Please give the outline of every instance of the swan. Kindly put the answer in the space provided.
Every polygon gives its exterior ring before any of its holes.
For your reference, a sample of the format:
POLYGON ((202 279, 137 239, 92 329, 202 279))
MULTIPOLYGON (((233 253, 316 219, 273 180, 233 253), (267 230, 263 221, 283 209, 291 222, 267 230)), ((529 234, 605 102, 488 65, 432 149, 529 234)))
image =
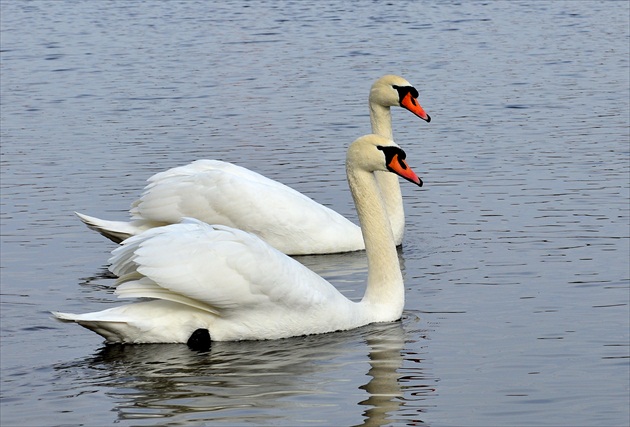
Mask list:
MULTIPOLYGON (((365 249, 359 227, 341 215, 289 187, 245 168, 229 163, 216 160, 198 160, 187 165, 173 168, 150 177, 141 197, 133 203, 130 211, 131 221, 109 221, 74 212, 91 229, 95 230, 117 243, 150 228, 179 222, 184 217, 193 217, 210 224, 222 224, 256 234, 280 251, 290 255, 305 255, 347 252, 365 249)), ((370 118, 373 132, 393 140, 390 106, 401 106, 428 122, 430 118, 419 104, 417 91, 405 78, 387 74, 372 85, 369 96, 370 118)), ((377 179, 381 188, 397 246, 402 243, 405 220, 401 193, 397 176, 385 173, 377 173, 377 179)))
POLYGON ((367 288, 361 301, 355 302, 348 299, 326 280, 253 234, 221 225, 211 225, 188 217, 180 223, 151 229, 130 238, 112 252, 110 271, 119 277, 115 293, 122 298, 153 298, 148 301, 133 303, 87 314, 52 313, 60 321, 75 322, 103 336, 108 343, 188 343, 192 340, 204 341, 225 341, 275 339, 352 329, 371 323, 395 321, 401 317, 404 304, 404 285, 394 238, 375 176, 376 171, 392 172, 420 186, 422 182, 405 161, 405 152, 391 140, 372 134, 361 137, 351 144, 347 152, 346 171, 365 241, 368 269, 367 288))

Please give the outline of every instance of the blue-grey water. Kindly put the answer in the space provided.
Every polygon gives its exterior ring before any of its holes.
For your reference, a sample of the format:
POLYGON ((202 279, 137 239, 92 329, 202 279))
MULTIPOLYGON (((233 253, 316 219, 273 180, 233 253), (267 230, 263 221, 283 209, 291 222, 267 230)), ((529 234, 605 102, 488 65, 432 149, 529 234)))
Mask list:
MULTIPOLYGON (((625 1, 275 1, 0 1, 1 10, 1 402, 1 426, 355 425, 508 426, 625 426, 629 425, 630 136, 629 2, 625 1), (402 75, 418 87, 421 103, 434 120, 428 124, 401 110, 393 111, 395 137, 426 184, 422 189, 403 184, 407 221, 402 259, 407 297, 403 321, 339 333, 266 342, 220 343, 204 354, 180 345, 105 346, 100 337, 80 327, 54 322, 48 311, 92 312, 121 303, 112 295, 114 278, 106 272, 107 258, 115 245, 81 225, 72 211, 121 220, 151 174, 204 157, 232 161, 290 185, 351 218, 356 218, 343 171, 346 145, 369 130, 367 95, 373 80, 388 72, 402 75)), ((362 296, 366 271, 364 253, 299 258, 353 299, 362 296)))

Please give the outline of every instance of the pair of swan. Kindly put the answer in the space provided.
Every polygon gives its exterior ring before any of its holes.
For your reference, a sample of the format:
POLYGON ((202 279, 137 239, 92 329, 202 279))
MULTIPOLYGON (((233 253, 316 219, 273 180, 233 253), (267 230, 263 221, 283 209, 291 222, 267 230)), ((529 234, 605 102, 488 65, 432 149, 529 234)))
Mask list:
POLYGON ((371 134, 358 139, 349 146, 346 163, 347 177, 355 204, 365 244, 368 266, 367 290, 361 302, 350 301, 328 282, 292 258, 277 250, 253 234, 221 225, 210 225, 194 219, 186 219, 180 223, 151 229, 127 239, 113 253, 110 270, 119 277, 116 290, 119 297, 153 299, 86 314, 53 313, 58 319, 77 323, 103 336, 110 343, 187 343, 194 347, 205 348, 211 340, 220 341, 259 339, 274 339, 351 329, 375 322, 396 321, 402 316, 404 302, 404 286, 394 237, 376 174, 382 172, 396 174, 420 186, 422 182, 406 163, 404 151, 391 140, 379 135, 371 134))
MULTIPOLYGON (((188 165, 167 170, 151 177, 141 197, 131 205, 131 222, 105 220, 77 213, 80 219, 88 226, 117 243, 153 227, 176 223, 185 217, 195 218, 210 224, 221 224, 256 234, 275 248, 289 255, 303 255, 347 252, 365 249, 360 228, 346 218, 289 187, 244 168, 228 163, 215 160, 198 160, 188 165)), ((393 140, 390 107, 398 106, 406 109, 427 122, 431 119, 417 101, 418 91, 406 80, 396 75, 385 75, 372 85, 369 96, 370 119, 373 133, 393 140)), ((391 174, 377 172, 377 178, 394 234, 396 245, 402 244, 405 219, 402 198, 398 178, 391 174)))
POLYGON ((373 134, 359 138, 348 148, 346 166, 348 180, 359 218, 360 228, 333 211, 283 185, 243 168, 228 163, 202 160, 155 175, 131 210, 133 222, 111 222, 78 214, 88 226, 122 245, 113 251, 110 270, 119 277, 116 290, 119 297, 153 299, 87 314, 53 313, 60 320, 78 323, 104 337, 108 343, 184 343, 205 348, 210 340, 272 339, 349 329, 375 322, 393 321, 400 318, 404 304, 404 287, 396 250, 402 239, 404 218, 398 175, 420 186, 422 182, 407 165, 404 151, 392 141, 390 106, 402 106, 426 121, 431 121, 417 101, 418 93, 407 81, 397 76, 384 76, 373 85, 370 94, 370 112, 373 134), (364 298, 359 302, 350 301, 325 280, 285 254, 332 253, 365 249, 368 260, 368 283, 364 298), (275 207, 287 203, 291 212, 280 221, 267 206, 275 207), (262 211, 253 205, 262 200, 262 211), (192 214, 198 219, 182 218, 192 214))

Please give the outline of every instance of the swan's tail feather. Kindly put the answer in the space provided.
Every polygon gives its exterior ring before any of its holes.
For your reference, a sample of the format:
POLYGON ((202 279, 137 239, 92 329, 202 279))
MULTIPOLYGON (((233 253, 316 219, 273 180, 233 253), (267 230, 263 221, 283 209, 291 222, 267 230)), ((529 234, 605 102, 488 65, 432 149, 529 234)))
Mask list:
POLYGON ((115 243, 120 243, 130 237, 144 230, 128 222, 103 220, 98 218, 75 212, 79 219, 91 229, 98 232, 115 243))
POLYGON ((63 322, 76 322, 78 317, 82 316, 71 313, 58 312, 54 311, 50 313, 58 320, 59 320, 63 322))
POLYGON ((109 343, 118 343, 125 342, 125 332, 131 327, 125 320, 104 320, 90 319, 90 313, 84 314, 78 314, 58 312, 51 312, 58 321, 76 323, 96 333, 104 338, 109 343))
POLYGON ((186 343, 196 329, 208 329, 208 320, 212 318, 208 313, 176 302, 161 300, 153 300, 114 307, 100 311, 81 314, 58 312, 51 312, 59 321, 76 323, 102 336, 109 343, 186 343))

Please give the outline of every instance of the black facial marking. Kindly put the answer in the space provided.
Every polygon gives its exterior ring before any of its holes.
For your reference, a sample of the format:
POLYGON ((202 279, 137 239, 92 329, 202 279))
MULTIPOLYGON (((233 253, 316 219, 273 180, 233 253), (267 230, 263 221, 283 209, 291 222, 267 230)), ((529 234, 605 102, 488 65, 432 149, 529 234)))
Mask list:
POLYGON ((417 105, 416 100, 419 96, 417 89, 412 86, 402 86, 392 85, 393 88, 398 91, 399 97, 399 103, 401 103, 405 96, 410 93, 412 97, 412 101, 414 105, 417 105))
POLYGON ((200 351, 208 351, 211 346, 211 338, 208 329, 196 329, 192 334, 188 340, 187 345, 191 350, 200 351))
POLYGON ((406 157, 406 154, 401 148, 393 146, 377 146, 377 148, 383 152, 386 158, 387 169, 391 171, 390 164, 393 160, 396 155, 398 162, 403 171, 407 169, 407 165, 404 161, 406 157))

